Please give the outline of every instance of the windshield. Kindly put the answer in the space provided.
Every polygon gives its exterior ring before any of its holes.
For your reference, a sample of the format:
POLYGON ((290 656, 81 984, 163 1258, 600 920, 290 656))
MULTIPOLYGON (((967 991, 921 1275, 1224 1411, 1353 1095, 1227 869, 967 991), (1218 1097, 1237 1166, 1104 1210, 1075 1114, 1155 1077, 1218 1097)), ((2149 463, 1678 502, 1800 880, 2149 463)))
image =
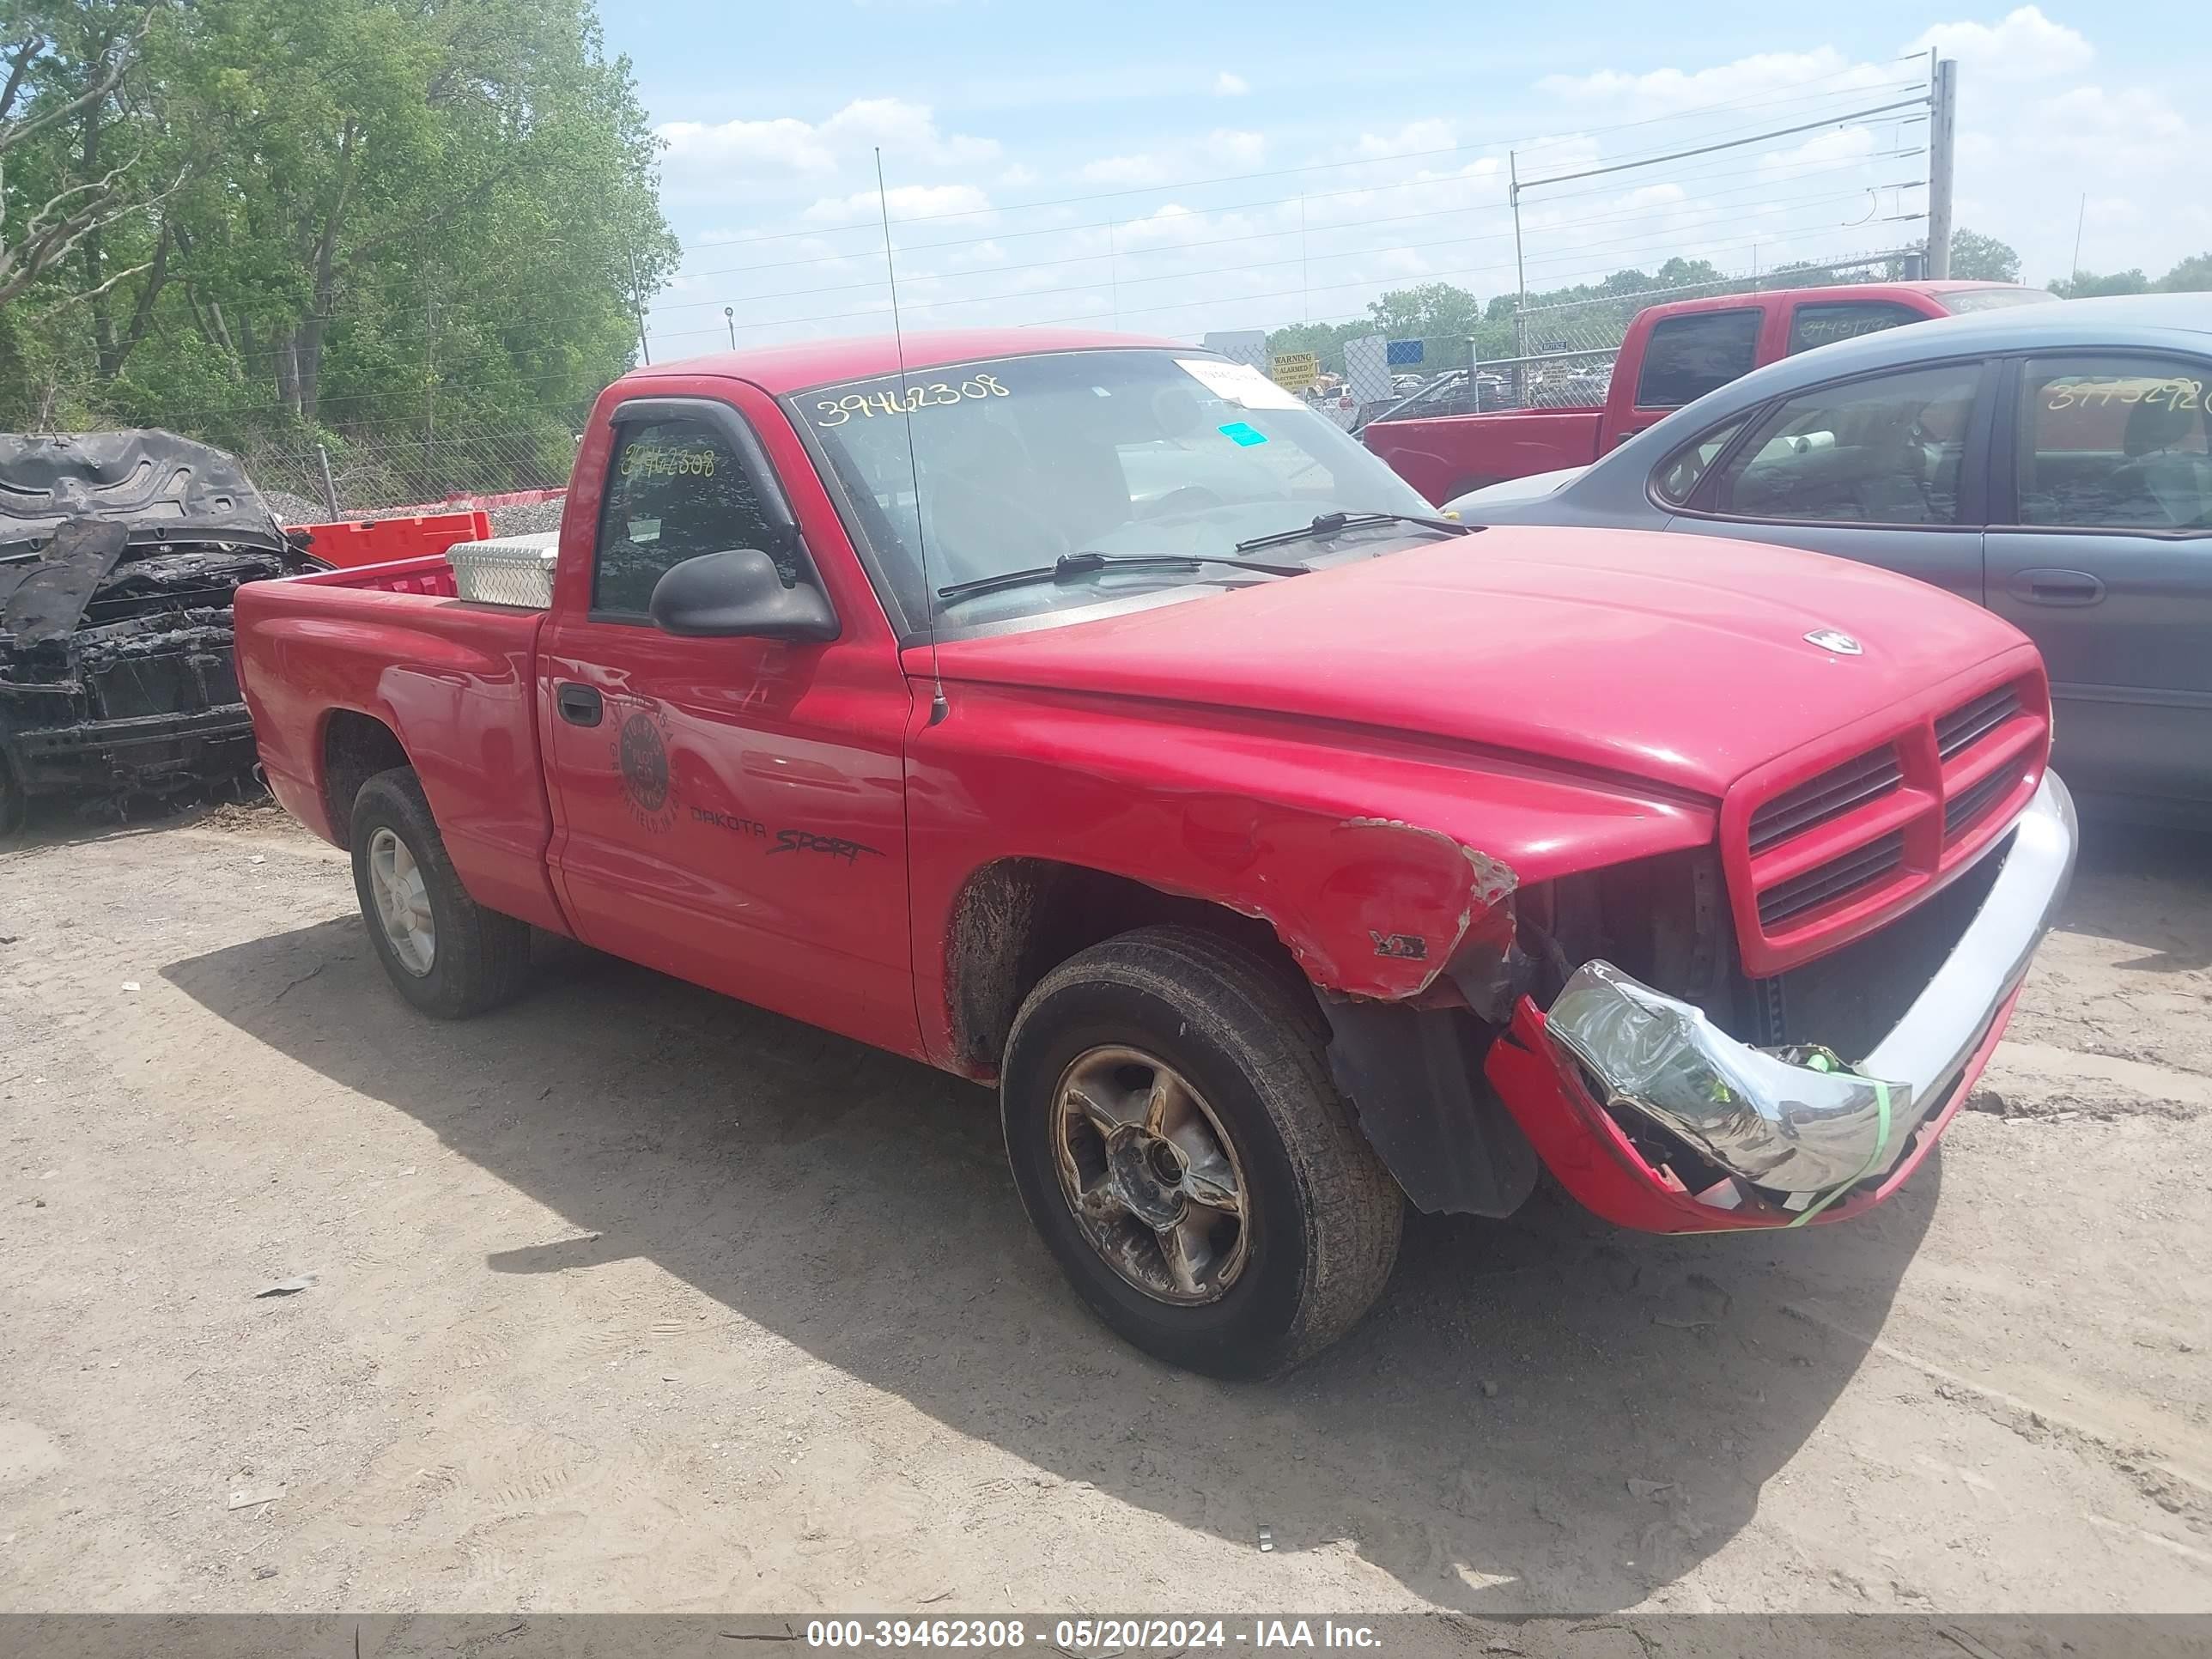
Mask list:
MULTIPOLYGON (((912 616, 941 615, 964 624, 1063 609, 1163 586, 1239 580, 1235 568, 1133 569, 1107 563, 1080 579, 945 599, 938 590, 1083 554, 1179 554, 1236 561, 1239 542, 1306 526, 1325 513, 1431 514, 1434 509, 1375 456, 1295 396, 1249 368, 1200 353, 1145 349, 1015 356, 908 372, 902 398, 897 374, 817 388, 793 399, 825 449, 912 616)), ((1293 556, 1328 559, 1333 542, 1293 556)))

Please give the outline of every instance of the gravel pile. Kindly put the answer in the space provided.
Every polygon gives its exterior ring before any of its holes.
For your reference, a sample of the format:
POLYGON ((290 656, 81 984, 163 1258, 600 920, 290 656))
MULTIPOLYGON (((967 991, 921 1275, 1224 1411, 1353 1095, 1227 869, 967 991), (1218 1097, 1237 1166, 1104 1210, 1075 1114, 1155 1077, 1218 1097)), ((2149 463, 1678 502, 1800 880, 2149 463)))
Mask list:
POLYGON ((502 537, 559 530, 564 502, 561 498, 542 502, 495 507, 488 510, 495 535, 502 537))

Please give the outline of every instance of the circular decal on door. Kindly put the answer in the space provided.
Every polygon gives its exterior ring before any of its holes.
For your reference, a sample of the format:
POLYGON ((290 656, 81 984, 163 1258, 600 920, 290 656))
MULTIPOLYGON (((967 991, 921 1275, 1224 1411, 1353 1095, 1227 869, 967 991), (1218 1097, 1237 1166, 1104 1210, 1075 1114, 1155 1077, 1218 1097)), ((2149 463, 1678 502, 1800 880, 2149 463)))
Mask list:
POLYGON ((641 827, 656 833, 666 830, 673 823, 669 757, 665 738, 658 717, 648 710, 630 714, 621 724, 612 746, 625 805, 641 827))

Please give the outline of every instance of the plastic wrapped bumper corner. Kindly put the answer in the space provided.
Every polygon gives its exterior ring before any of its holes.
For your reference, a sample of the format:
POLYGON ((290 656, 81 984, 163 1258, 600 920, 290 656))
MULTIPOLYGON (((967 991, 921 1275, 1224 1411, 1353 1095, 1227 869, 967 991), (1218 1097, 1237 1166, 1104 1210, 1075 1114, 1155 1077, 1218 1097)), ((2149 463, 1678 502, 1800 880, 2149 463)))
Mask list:
POLYGON ((1835 1191, 1887 1168, 1923 1120, 1938 1108, 2015 989, 2067 889, 2075 854, 2076 824, 2071 798, 2057 775, 2047 774, 2014 829, 2003 865, 1978 914, 1917 999, 1871 1052, 1843 1068, 1815 1051, 1759 1049, 1729 1037, 1695 1007, 1649 988, 1602 961, 1588 962, 1571 976, 1545 1018, 1548 1040, 1594 1079, 1605 1104, 1639 1115, 1678 1136, 1716 1165, 1760 1188, 1802 1195, 1835 1191))

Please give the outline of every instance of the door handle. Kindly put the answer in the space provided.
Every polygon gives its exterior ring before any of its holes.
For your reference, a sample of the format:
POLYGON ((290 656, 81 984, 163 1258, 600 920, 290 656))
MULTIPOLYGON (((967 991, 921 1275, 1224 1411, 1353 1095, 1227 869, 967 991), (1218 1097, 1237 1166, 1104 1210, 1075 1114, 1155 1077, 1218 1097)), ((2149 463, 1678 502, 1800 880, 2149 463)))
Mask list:
POLYGON ((2015 572, 2008 585, 2012 596, 2025 602, 2058 606, 2082 606, 2099 603, 2106 594, 2106 584, 2087 572, 2059 568, 2037 568, 2015 572))
POLYGON ((601 694, 593 687, 576 683, 563 683, 557 687, 556 707, 562 719, 580 726, 595 726, 602 721, 604 708, 601 694))

